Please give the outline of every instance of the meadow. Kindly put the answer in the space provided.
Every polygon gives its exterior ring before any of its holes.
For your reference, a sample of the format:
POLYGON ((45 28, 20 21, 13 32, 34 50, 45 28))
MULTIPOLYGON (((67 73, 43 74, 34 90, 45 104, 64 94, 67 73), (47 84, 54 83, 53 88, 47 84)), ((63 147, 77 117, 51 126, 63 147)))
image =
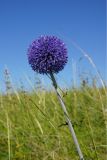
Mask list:
MULTIPOLYGON (((79 160, 78 154, 75 147, 74 143, 67 127, 63 113, 57 97, 53 89, 52 90, 38 89, 33 90, 30 92, 25 91, 23 87, 18 90, 8 93, 12 88, 7 75, 6 86, 6 94, 0 94, 0 160, 79 160)), ((106 87, 97 87, 96 84, 91 86, 87 84, 84 80, 78 88, 73 88, 66 90, 60 91, 67 108, 70 118, 71 119, 82 151, 84 156, 85 160, 106 160, 107 148, 106 138, 107 120, 106 97, 106 87)))

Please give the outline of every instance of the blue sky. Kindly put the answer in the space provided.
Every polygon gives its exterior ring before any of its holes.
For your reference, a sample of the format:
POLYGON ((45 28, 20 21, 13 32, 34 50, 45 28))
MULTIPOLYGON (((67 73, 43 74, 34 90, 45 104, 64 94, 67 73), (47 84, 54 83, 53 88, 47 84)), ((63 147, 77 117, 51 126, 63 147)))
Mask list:
MULTIPOLYGON (((9 68, 12 78, 16 84, 20 78, 26 81, 24 78, 25 74, 31 77, 35 77, 33 72, 28 64, 26 53, 27 53, 27 49, 30 43, 36 38, 41 35, 55 35, 62 39, 66 43, 68 50, 69 59, 68 63, 63 71, 59 75, 59 79, 61 82, 61 76, 68 84, 72 83, 71 80, 73 78, 72 67, 77 63, 77 68, 81 70, 81 72, 93 72, 93 68, 85 58, 79 63, 79 59, 82 55, 80 51, 75 47, 73 46, 72 41, 74 41, 82 48, 89 53, 95 63, 103 78, 105 79, 105 73, 106 41, 106 0, 45 0, 0 0, 0 83, 2 87, 4 82, 3 73, 5 65, 9 68)), ((43 78, 43 76, 40 77, 43 78)))

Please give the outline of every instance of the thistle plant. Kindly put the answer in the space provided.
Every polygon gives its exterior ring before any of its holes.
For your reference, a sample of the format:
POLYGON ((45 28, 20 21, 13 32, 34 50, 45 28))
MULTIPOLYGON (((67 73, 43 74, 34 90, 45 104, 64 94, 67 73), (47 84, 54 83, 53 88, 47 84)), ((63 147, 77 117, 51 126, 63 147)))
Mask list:
POLYGON ((84 160, 83 155, 78 142, 75 132, 73 128, 72 123, 69 117, 65 104, 62 99, 61 95, 58 90, 58 87, 54 74, 56 74, 63 69, 66 64, 68 60, 67 49, 65 45, 62 40, 61 40, 55 36, 41 36, 40 38, 32 42, 33 43, 29 46, 28 53, 28 59, 30 66, 31 64, 32 69, 38 73, 42 74, 46 74, 46 75, 50 76, 51 79, 56 93, 61 105, 62 109, 64 113, 65 117, 67 123, 71 134, 75 144, 77 150, 80 158, 80 160, 84 160))

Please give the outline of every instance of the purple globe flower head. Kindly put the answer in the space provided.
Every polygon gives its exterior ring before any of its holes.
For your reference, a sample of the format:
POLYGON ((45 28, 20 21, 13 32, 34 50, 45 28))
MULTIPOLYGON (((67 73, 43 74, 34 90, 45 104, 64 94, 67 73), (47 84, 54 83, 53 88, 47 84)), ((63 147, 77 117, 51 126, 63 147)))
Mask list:
POLYGON ((68 59, 66 46, 65 45, 60 39, 55 36, 42 36, 38 39, 37 39, 34 41, 32 43, 29 47, 28 52, 28 59, 29 63, 34 71, 39 72, 37 73, 44 74, 57 73, 62 70, 67 62, 68 59))

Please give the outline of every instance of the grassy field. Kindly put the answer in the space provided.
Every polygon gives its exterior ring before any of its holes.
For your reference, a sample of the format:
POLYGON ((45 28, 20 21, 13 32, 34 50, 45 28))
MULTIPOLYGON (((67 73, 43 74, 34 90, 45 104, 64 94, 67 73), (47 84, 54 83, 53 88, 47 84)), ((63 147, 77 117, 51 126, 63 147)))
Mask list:
MULTIPOLYGON (((58 100, 54 92, 55 91, 44 91, 46 90, 36 92, 34 91, 30 92, 26 92, 22 91, 16 91, 14 94, 0 95, 0 160, 79 160, 79 158, 76 150, 71 136, 68 129, 67 125, 65 125, 65 119, 58 100)), ((77 136, 82 150, 84 155, 85 160, 106 160, 107 147, 106 138, 107 113, 106 104, 106 97, 104 88, 99 88, 95 86, 91 87, 85 86, 84 85, 77 89, 71 89, 65 94, 61 92, 62 95, 71 119, 77 136)))

